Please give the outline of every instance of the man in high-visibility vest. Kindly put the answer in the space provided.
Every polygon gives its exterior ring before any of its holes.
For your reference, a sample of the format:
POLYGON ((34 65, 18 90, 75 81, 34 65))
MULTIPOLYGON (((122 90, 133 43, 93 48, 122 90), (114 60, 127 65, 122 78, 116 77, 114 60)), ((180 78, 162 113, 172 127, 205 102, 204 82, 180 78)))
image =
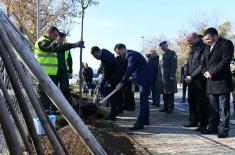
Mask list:
MULTIPOLYGON (((69 86, 69 79, 72 75, 73 71, 72 66, 72 57, 70 51, 71 50, 68 50, 64 52, 59 52, 57 53, 58 65, 58 70, 57 72, 56 81, 55 81, 58 86, 58 83, 63 94, 70 104, 72 105, 72 101, 69 86)), ((66 34, 60 32, 57 38, 57 43, 62 45, 63 43, 64 45, 65 41, 66 34)))
MULTIPOLYGON (((69 66, 69 62, 67 62, 69 56, 68 51, 69 50, 73 48, 80 47, 84 47, 84 43, 83 41, 79 41, 75 43, 63 43, 59 42, 56 40, 60 33, 58 29, 56 27, 52 26, 46 31, 46 32, 44 36, 42 36, 36 41, 34 49, 35 55, 36 60, 39 62, 45 73, 47 73, 52 80, 57 86, 59 81, 60 83, 60 88, 62 88, 63 95, 69 100, 67 101, 71 102, 71 98, 70 93, 68 93, 69 90, 67 81, 68 77, 69 66)), ((38 88, 38 96, 40 101, 44 108, 48 113, 52 113, 56 110, 55 109, 53 105, 42 89, 38 88)))

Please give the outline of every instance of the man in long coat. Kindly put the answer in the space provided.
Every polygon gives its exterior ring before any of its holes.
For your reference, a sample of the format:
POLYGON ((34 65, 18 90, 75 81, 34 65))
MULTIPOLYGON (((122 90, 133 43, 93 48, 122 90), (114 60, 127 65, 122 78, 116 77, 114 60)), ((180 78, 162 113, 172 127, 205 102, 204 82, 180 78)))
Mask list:
POLYGON ((229 100, 230 102, 230 93, 232 90, 232 77, 230 68, 230 64, 233 56, 234 48, 233 43, 229 40, 219 37, 217 30, 214 28, 208 28, 204 33, 204 38, 205 42, 209 45, 206 50, 208 54, 207 55, 203 64, 203 76, 207 79, 206 92, 207 92, 209 105, 208 106, 208 125, 205 134, 218 134, 218 138, 224 138, 228 137, 229 131, 230 107, 229 100))
POLYGON ((159 63, 160 67, 160 71, 162 76, 163 92, 164 108, 159 111, 161 112, 165 112, 168 114, 172 113, 174 108, 174 93, 177 93, 176 73, 177 67, 177 57, 175 52, 169 49, 168 50, 168 46, 167 41, 164 41, 159 44, 163 52, 162 57, 161 55, 159 63))
POLYGON ((202 74, 202 62, 204 54, 205 49, 207 45, 203 42, 201 38, 194 32, 190 32, 186 35, 186 39, 189 46, 189 52, 187 60, 188 60, 189 72, 190 73, 186 76, 185 80, 188 84, 188 93, 189 113, 189 123, 184 125, 186 126, 184 127, 197 127, 199 122, 200 123, 199 127, 195 130, 197 131, 201 131, 205 130, 207 124, 206 107, 207 102, 206 101, 206 81, 202 74))

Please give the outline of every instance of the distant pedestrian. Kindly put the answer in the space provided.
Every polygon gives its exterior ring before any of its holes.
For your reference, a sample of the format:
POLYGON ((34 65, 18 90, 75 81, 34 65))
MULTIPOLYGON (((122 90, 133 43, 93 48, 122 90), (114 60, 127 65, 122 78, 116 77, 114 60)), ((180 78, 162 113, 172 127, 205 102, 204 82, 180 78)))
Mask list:
POLYGON ((164 108, 158 111, 163 112, 167 112, 165 113, 170 114, 173 112, 174 106, 174 93, 177 93, 176 73, 177 67, 177 56, 175 52, 175 51, 170 50, 168 47, 167 41, 164 41, 159 44, 159 45, 161 48, 163 52, 163 53, 160 58, 159 65, 160 65, 161 79, 163 86, 163 94, 164 108))
POLYGON ((93 91, 94 87, 93 82, 93 69, 87 65, 89 64, 87 63, 85 63, 83 68, 82 70, 82 74, 85 81, 85 84, 83 90, 84 93, 88 94, 90 89, 91 89, 91 96, 93 96, 93 91))
MULTIPOLYGON (((148 63, 154 72, 156 78, 158 76, 159 60, 159 56, 157 54, 156 50, 151 50, 147 52, 146 55, 148 63)), ((158 87, 157 89, 158 83, 157 85, 158 80, 159 79, 155 78, 151 86, 151 94, 153 101, 152 105, 154 105, 158 107, 160 107, 160 99, 158 97, 159 95, 157 91, 158 87)))
POLYGON ((233 55, 233 58, 230 65, 232 76, 233 89, 232 93, 233 99, 233 106, 235 110, 235 55, 233 55))
POLYGON ((182 96, 181 103, 185 103, 186 99, 186 93, 188 85, 186 81, 185 82, 186 76, 190 75, 189 74, 189 67, 187 61, 187 59, 184 64, 181 68, 180 82, 182 85, 182 93, 183 91, 182 96))
POLYGON ((89 84, 89 83, 92 84, 93 76, 93 72, 92 68, 88 66, 88 63, 85 63, 84 67, 82 71, 83 78, 84 78, 86 83, 89 84))

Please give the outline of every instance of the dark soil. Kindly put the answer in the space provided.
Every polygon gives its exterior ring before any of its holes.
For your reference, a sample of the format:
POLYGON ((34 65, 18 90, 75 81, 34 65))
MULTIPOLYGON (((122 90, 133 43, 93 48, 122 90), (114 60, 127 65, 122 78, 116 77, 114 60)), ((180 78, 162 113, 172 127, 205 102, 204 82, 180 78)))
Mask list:
MULTIPOLYGON (((129 139, 123 134, 120 132, 113 132, 107 131, 90 126, 88 126, 90 130, 104 149, 107 153, 109 155, 135 155, 136 151, 129 139)), ((66 147, 71 155, 91 155, 86 147, 82 142, 79 137, 70 126, 63 127, 65 128, 60 129, 58 133, 66 147)), ((53 152, 52 148, 48 141, 47 137, 43 137, 41 141, 44 147, 45 151, 45 153, 49 155, 54 153, 53 152)))
MULTIPOLYGON (((100 144, 106 152, 109 155, 142 155, 142 153, 135 148, 134 145, 127 135, 122 132, 121 131, 113 122, 102 119, 102 113, 100 112, 93 112, 89 117, 83 118, 84 122, 100 144)), ((58 116, 56 124, 57 124, 58 134, 62 140, 66 147, 68 151, 71 155, 89 155, 91 154, 87 148, 80 139, 79 137, 63 118, 62 116, 58 116)), ((54 154, 51 146, 46 136, 44 136, 41 140, 41 142, 45 150, 45 154, 50 155, 54 154)))

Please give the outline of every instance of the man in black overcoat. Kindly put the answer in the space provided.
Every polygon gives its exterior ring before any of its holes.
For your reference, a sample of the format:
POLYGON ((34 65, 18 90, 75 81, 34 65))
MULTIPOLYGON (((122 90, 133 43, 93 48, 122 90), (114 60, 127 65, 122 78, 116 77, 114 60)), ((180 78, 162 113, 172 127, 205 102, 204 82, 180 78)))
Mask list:
POLYGON ((230 68, 230 64, 233 56, 234 48, 233 43, 229 40, 219 37, 217 30, 214 28, 208 28, 204 33, 204 41, 210 46, 206 49, 207 55, 204 61, 203 66, 203 74, 207 81, 206 89, 208 97, 209 104, 208 105, 208 124, 207 129, 205 133, 208 134, 218 134, 218 138, 224 138, 228 137, 229 131, 230 107, 230 93, 232 90, 232 78, 230 68))

